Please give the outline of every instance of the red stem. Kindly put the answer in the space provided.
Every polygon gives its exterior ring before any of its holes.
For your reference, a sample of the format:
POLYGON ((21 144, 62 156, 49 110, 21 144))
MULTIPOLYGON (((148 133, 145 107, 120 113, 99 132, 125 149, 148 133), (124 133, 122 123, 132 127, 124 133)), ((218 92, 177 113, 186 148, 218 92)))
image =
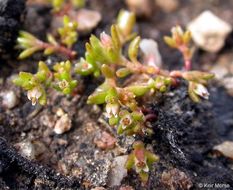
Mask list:
POLYGON ((189 60, 185 60, 185 67, 184 67, 186 71, 192 70, 191 69, 191 60, 187 59, 189 60))
POLYGON ((67 48, 63 46, 57 45, 57 46, 55 45, 40 41, 39 40, 39 44, 41 48, 41 49, 52 48, 54 49, 54 51, 62 54, 70 58, 70 59, 74 59, 76 55, 76 52, 71 50, 72 49, 67 48))
POLYGON ((179 47, 179 51, 182 53, 184 60, 184 69, 187 71, 191 70, 191 66, 192 64, 191 62, 190 51, 188 47, 184 45, 183 45, 179 47))

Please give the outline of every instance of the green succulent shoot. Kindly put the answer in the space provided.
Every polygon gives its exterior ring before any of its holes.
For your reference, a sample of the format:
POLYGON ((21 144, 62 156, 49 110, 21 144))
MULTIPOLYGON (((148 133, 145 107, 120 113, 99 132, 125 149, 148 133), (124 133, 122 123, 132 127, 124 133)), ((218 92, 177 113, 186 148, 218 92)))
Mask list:
POLYGON ((198 71, 187 71, 189 72, 184 72, 181 76, 189 82, 188 92, 191 99, 195 102, 200 102, 200 98, 208 99, 209 97, 209 93, 206 87, 204 86, 207 84, 208 80, 212 79, 214 76, 214 74, 198 71))
POLYGON ((72 93, 77 85, 77 81, 72 79, 71 72, 71 65, 70 61, 56 63, 53 68, 54 71, 50 71, 46 64, 42 61, 40 61, 38 65, 38 70, 36 74, 32 74, 27 72, 20 72, 19 74, 13 81, 14 84, 21 87, 25 90, 27 91, 27 95, 29 100, 32 101, 32 105, 36 105, 36 103, 38 103, 42 105, 45 105, 47 101, 46 96, 46 91, 47 89, 52 87, 58 91, 64 93, 62 94, 68 95, 72 94, 72 93))
POLYGON ((184 58, 185 64, 185 68, 186 70, 190 70, 191 69, 191 65, 192 51, 190 47, 189 48, 192 37, 191 32, 187 30, 187 31, 184 32, 180 26, 176 26, 171 29, 172 36, 171 37, 167 36, 164 37, 164 40, 166 44, 172 48, 178 49, 182 54, 184 58))
POLYGON ((56 64, 55 64, 53 68, 55 72, 54 73, 54 82, 53 87, 57 90, 61 92, 66 95, 68 95, 72 93, 74 89, 77 85, 77 80, 73 80, 71 74, 71 65, 70 61, 65 61, 67 62, 60 62, 56 64))
POLYGON ((74 21, 71 21, 69 17, 65 15, 63 18, 63 27, 59 28, 58 27, 58 32, 60 36, 61 40, 61 42, 69 48, 71 48, 73 44, 77 41, 78 35, 77 31, 78 23, 74 21))
POLYGON ((136 141, 133 145, 133 150, 131 154, 129 155, 127 160, 125 164, 125 168, 128 170, 134 169, 136 172, 140 177, 143 183, 147 183, 149 176, 149 172, 151 168, 153 163, 159 161, 159 157, 156 155, 145 149, 144 144, 140 141, 136 141))
POLYGON ((13 83, 27 91, 27 95, 28 99, 32 102, 32 105, 36 105, 37 102, 42 105, 45 105, 46 103, 46 94, 45 89, 51 84, 52 78, 52 73, 44 62, 40 61, 39 64, 38 72, 37 73, 33 75, 33 74, 25 72, 20 72, 18 76, 13 80, 13 83))
POLYGON ((86 44, 86 50, 85 59, 81 59, 80 63, 77 64, 76 72, 82 75, 86 75, 86 73, 90 73, 93 72, 94 76, 99 76, 101 73, 101 66, 104 64, 113 64, 119 62, 121 55, 121 44, 119 39, 119 35, 117 31, 115 26, 112 26, 111 29, 111 36, 110 36, 103 32, 100 36, 100 39, 93 35, 90 38, 90 42, 86 44))
POLYGON ((84 75, 92 73, 96 76, 99 76, 101 73, 101 66, 104 64, 121 64, 122 60, 121 61, 122 55, 122 47, 125 42, 130 40, 136 35, 132 34, 135 23, 135 17, 134 13, 122 10, 119 14, 116 24, 111 26, 111 35, 109 35, 104 32, 101 33, 99 39, 93 35, 90 38, 89 43, 86 44, 86 49, 85 60, 83 57, 77 65, 76 70, 78 74, 84 75))
POLYGON ((28 57, 32 55, 33 54, 38 51, 43 50, 43 48, 40 44, 41 42, 33 35, 29 33, 24 31, 20 31, 19 33, 19 37, 17 39, 18 47, 24 50, 20 53, 19 58, 19 59, 23 59, 28 57))
POLYGON ((133 33, 133 30, 136 22, 136 18, 135 13, 124 10, 121 10, 118 15, 117 20, 116 27, 117 25, 117 30, 118 30, 121 42, 123 44, 128 41, 132 39, 136 36, 136 33, 133 33))
POLYGON ((86 0, 71 0, 72 5, 76 8, 81 8, 85 6, 86 2, 86 0))
POLYGON ((65 1, 66 0, 50 0, 51 5, 52 4, 54 12, 56 12, 60 11, 65 1))
POLYGON ((119 123, 117 128, 117 132, 118 134, 122 134, 131 135, 138 134, 142 133, 142 130, 144 126, 144 120, 145 122, 144 115, 139 111, 134 111, 130 113, 128 110, 121 110, 119 114, 119 123))
POLYGON ((64 16, 63 21, 64 26, 58 29, 58 32, 60 36, 60 42, 66 46, 61 45, 51 34, 47 34, 47 42, 42 41, 37 38, 33 35, 25 31, 21 31, 19 32, 19 36, 17 39, 17 46, 18 48, 24 50, 19 54, 19 59, 24 59, 39 51, 44 51, 44 55, 49 55, 55 53, 60 53, 72 59, 76 56, 76 52, 71 50, 72 45, 77 41, 78 34, 77 33, 77 23, 70 20, 70 18, 66 16, 64 16))
POLYGON ((74 8, 80 8, 85 6, 86 1, 84 0, 49 0, 53 8, 54 13, 55 12, 58 12, 62 10, 63 7, 65 7, 65 5, 70 6, 70 5, 74 8))

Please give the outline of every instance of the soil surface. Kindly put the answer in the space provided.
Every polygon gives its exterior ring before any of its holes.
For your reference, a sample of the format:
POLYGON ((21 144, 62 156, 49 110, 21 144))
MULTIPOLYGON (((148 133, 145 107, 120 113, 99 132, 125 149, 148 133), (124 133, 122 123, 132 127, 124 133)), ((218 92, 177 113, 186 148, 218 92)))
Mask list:
MULTIPOLYGON (((45 60, 50 67, 61 58, 56 56, 43 57, 39 52, 28 59, 20 62, 15 58, 16 52, 6 56, 1 56, 0 79, 0 92, 13 91, 17 95, 18 101, 17 105, 11 109, 6 109, 0 97, 0 189, 90 189, 96 187, 103 187, 107 189, 119 189, 127 185, 136 190, 146 189, 150 190, 157 189, 201 189, 201 184, 224 184, 229 185, 229 189, 233 189, 233 161, 213 152, 213 147, 225 141, 233 141, 233 104, 232 89, 227 88, 224 81, 233 76, 233 69, 232 65, 233 57, 231 53, 233 49, 233 34, 230 34, 223 49, 218 54, 211 54, 196 49, 193 68, 211 71, 217 66, 227 69, 227 73, 223 76, 217 78, 209 84, 210 100, 204 101, 200 104, 194 104, 189 98, 187 92, 187 84, 181 80, 179 87, 172 89, 162 97, 153 97, 144 106, 150 109, 158 116, 157 120, 150 123, 154 131, 154 136, 142 139, 151 150, 160 156, 160 162, 154 164, 147 186, 143 186, 134 172, 129 172, 119 186, 110 187, 111 176, 109 175, 114 158, 129 153, 134 138, 117 137, 115 130, 107 125, 102 115, 102 107, 86 105, 87 96, 92 93, 96 86, 101 83, 101 79, 94 79, 90 77, 79 79, 79 95, 68 97, 62 95, 52 90, 48 92, 48 105, 44 107, 38 106, 33 107, 22 90, 12 84, 11 79, 20 71, 36 72, 38 60, 45 60), (72 129, 65 133, 57 136, 53 131, 53 127, 62 114, 67 114, 72 122, 72 129), (116 142, 116 146, 109 150, 104 150, 97 147, 97 141, 102 135, 106 131, 116 142), (21 146, 35 150, 35 155, 30 158, 23 157, 21 146), (168 177, 166 179, 162 176, 166 173, 168 177)), ((226 0, 179 0, 180 4, 177 10, 168 14, 156 7, 151 18, 138 19, 136 30, 143 38, 152 38, 158 41, 163 60, 163 67, 167 69, 178 69, 182 67, 182 58, 180 54, 166 46, 162 40, 163 35, 168 34, 171 27, 177 24, 184 26, 204 10, 209 9, 233 26, 233 2, 226 0)), ((40 38, 45 40, 45 34, 52 31, 51 24, 52 20, 51 9, 43 5, 28 5, 25 15, 23 29, 32 33, 40 38)), ((127 7, 122 0, 89 0, 86 7, 99 11, 103 17, 101 22, 92 33, 97 35, 104 30, 108 32, 111 25, 114 21, 119 10, 127 7)), ((74 49, 78 51, 78 55, 82 56, 85 51, 84 44, 88 39, 89 34, 81 35, 74 49)))

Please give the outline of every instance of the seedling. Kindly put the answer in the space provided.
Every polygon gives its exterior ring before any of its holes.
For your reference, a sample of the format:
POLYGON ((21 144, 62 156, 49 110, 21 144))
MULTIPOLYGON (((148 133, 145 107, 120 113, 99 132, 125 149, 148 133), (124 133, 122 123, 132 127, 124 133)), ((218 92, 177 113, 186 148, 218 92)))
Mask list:
POLYGON ((57 63, 53 68, 54 72, 50 71, 46 64, 44 62, 40 61, 38 65, 39 65, 38 70, 36 74, 33 74, 25 72, 20 72, 18 76, 13 81, 16 85, 21 87, 25 90, 27 91, 27 95, 28 99, 32 102, 32 105, 36 105, 36 103, 38 103, 42 105, 45 105, 47 101, 46 90, 51 87, 61 92, 66 95, 67 95, 71 94, 73 90, 77 85, 77 81, 72 79, 71 74, 71 64, 69 61, 57 63))
POLYGON ((165 36, 164 39, 164 40, 170 47, 178 49, 182 54, 184 58, 185 66, 185 70, 190 70, 191 68, 191 64, 192 52, 190 46, 191 37, 191 33, 190 31, 186 31, 184 32, 180 26, 176 26, 171 29, 172 35, 172 37, 165 36))
POLYGON ((208 80, 212 79, 214 76, 214 74, 198 71, 188 71, 184 72, 178 71, 172 71, 170 74, 171 76, 176 77, 180 77, 188 81, 189 85, 188 90, 189 95, 192 100, 197 103, 200 102, 200 98, 208 99, 209 97, 209 93, 206 87, 205 86, 208 82, 208 80))
POLYGON ((149 171, 151 168, 153 163, 159 161, 159 157, 149 151, 145 149, 144 144, 140 141, 136 141, 133 145, 133 150, 131 154, 130 153, 126 162, 125 166, 127 169, 128 170, 134 169, 138 174, 140 177, 143 183, 145 183, 148 181, 149 175, 149 171))
POLYGON ((59 44, 55 38, 50 34, 47 35, 47 38, 48 42, 44 42, 38 39, 33 35, 29 33, 24 31, 20 31, 19 37, 17 38, 18 48, 22 49, 23 51, 19 54, 19 59, 24 59, 28 57, 29 57, 36 52, 40 51, 44 51, 44 55, 49 55, 55 53, 60 53, 66 56, 71 59, 72 59, 76 56, 76 52, 71 50, 72 45, 77 41, 78 35, 76 29, 77 31, 77 23, 72 21, 70 21, 69 17, 65 16, 64 15, 63 23, 63 27, 58 29, 58 32, 60 36, 60 40, 62 44, 59 44))
POLYGON ((13 81, 16 85, 21 87, 25 90, 27 91, 27 95, 28 99, 32 102, 32 105, 36 105, 37 102, 42 105, 45 105, 46 103, 46 96, 45 87, 46 89, 49 85, 50 86, 52 79, 52 73, 44 62, 40 61, 39 64, 38 72, 35 74, 34 75, 30 73, 24 72, 20 72, 18 77, 13 81))

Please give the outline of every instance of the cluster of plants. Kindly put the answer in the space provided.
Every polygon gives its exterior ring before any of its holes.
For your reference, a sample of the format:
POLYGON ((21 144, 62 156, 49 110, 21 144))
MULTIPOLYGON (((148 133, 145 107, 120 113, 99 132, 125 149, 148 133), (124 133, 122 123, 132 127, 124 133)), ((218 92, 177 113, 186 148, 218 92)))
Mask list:
MULTIPOLYGON (((134 13, 123 10, 119 13, 116 24, 111 25, 110 34, 101 33, 99 38, 92 34, 89 41, 86 45, 86 50, 85 57, 75 60, 75 52, 71 49, 73 44, 77 41, 77 23, 73 22, 66 15, 64 18, 64 26, 58 29, 60 44, 52 35, 48 35, 48 42, 43 42, 27 32, 21 32, 18 40, 18 44, 23 50, 19 57, 21 59, 28 57, 37 51, 44 50, 44 54, 59 53, 66 55, 68 59, 57 63, 53 67, 51 71, 43 61, 39 62, 38 72, 34 74, 24 72, 20 72, 14 83, 27 91, 28 98, 34 106, 37 102, 42 105, 46 105, 46 92, 48 88, 52 88, 66 95, 72 95, 79 82, 72 77, 72 73, 84 76, 91 75, 94 77, 101 77, 105 79, 88 98, 87 103, 90 104, 105 105, 104 112, 109 124, 116 128, 118 135, 122 134, 127 136, 138 135, 149 135, 154 132, 145 124, 151 116, 144 113, 138 100, 142 97, 149 96, 155 96, 164 94, 172 87, 177 85, 177 81, 181 78, 188 82, 188 93, 191 99, 195 102, 199 102, 201 98, 208 99, 209 93, 205 86, 210 78, 214 78, 213 74, 199 71, 191 71, 191 65, 192 53, 190 45, 191 35, 189 31, 184 32, 179 25, 171 29, 171 37, 166 36, 164 40, 170 47, 175 48, 181 52, 184 58, 184 69, 177 71, 169 71, 161 69, 154 63, 141 62, 138 58, 139 52, 140 37, 133 31, 136 19, 134 13)), ((136 141, 133 145, 133 151, 128 157, 126 164, 126 169, 135 169, 144 183, 147 183, 149 171, 153 163, 159 160, 157 156, 146 149, 142 141, 136 141)), ((54 6, 59 8, 64 1, 54 1, 53 3, 58 2, 59 6, 54 6)))

